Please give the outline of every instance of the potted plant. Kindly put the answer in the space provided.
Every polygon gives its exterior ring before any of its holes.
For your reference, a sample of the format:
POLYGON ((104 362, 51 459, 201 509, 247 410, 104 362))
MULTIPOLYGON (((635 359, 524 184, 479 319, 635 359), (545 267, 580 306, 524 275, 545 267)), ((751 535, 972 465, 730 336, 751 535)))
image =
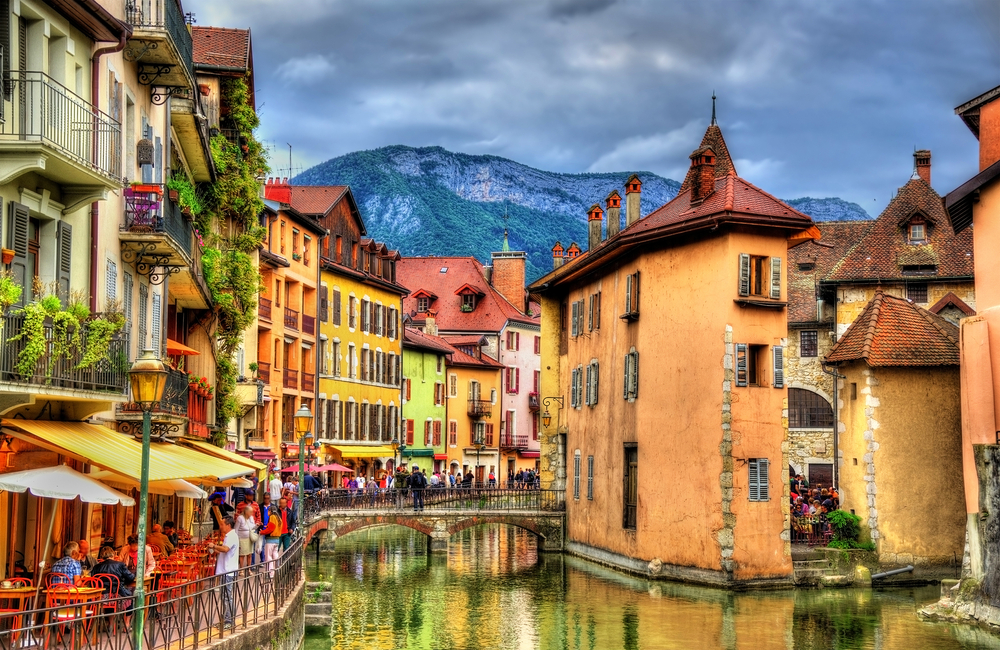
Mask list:
POLYGON ((255 380, 258 378, 258 374, 259 366, 257 362, 251 362, 248 367, 251 373, 252 378, 255 380))
POLYGON ((8 265, 11 263, 16 253, 15 249, 2 248, 2 260, 3 264, 8 265))
POLYGON ((179 192, 175 189, 168 189, 168 197, 171 202, 177 203, 179 199, 179 192))

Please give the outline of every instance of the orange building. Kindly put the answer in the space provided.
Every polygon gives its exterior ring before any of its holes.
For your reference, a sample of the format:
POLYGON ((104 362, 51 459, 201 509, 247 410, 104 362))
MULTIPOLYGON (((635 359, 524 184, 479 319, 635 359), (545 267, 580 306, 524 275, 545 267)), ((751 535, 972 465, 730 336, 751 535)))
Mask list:
POLYGON ((642 219, 640 212, 641 179, 633 175, 625 184, 626 226, 617 235, 619 195, 607 197, 611 237, 601 240, 601 224, 593 228, 589 250, 567 260, 556 258, 557 267, 528 288, 542 298, 542 400, 544 415, 543 483, 558 486, 561 472, 566 476, 567 548, 571 552, 640 573, 720 585, 792 584, 792 565, 788 535, 787 424, 783 417, 786 400, 782 359, 787 329, 784 260, 790 243, 813 235, 811 219, 737 176, 719 127, 713 123, 691 158, 691 168, 676 198, 642 219), (550 449, 564 446, 567 468, 553 467, 550 449))

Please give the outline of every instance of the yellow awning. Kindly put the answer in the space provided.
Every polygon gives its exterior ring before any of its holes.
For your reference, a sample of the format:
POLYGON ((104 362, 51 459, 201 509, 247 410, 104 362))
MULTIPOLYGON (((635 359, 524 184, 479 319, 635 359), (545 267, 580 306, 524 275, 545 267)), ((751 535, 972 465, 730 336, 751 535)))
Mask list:
POLYGON ((340 452, 343 458, 358 458, 381 457, 394 457, 396 453, 392 446, 335 446, 332 447, 340 452))
POLYGON ((194 440, 185 439, 180 442, 197 450, 224 460, 234 463, 243 465, 253 469, 258 475, 267 469, 267 465, 258 461, 248 458, 236 453, 218 447, 210 443, 194 440))
MULTIPOLYGON (((132 437, 104 427, 81 422, 2 419, 3 432, 30 443, 77 459, 134 479, 140 478, 142 445, 132 437)), ((149 480, 154 481, 177 479, 204 479, 216 480, 245 475, 253 471, 248 466, 219 459, 183 446, 167 443, 153 443, 150 449, 149 480)))

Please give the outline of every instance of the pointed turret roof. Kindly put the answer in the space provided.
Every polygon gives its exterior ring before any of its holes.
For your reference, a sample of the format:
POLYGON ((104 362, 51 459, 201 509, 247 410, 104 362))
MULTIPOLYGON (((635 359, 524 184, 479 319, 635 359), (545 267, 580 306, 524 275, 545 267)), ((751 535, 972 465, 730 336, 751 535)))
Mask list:
MULTIPOLYGON (((715 169, 715 178, 723 178, 728 176, 730 172, 737 173, 724 139, 721 129, 717 124, 713 123, 707 129, 699 147, 696 151, 702 151, 707 148, 711 149, 716 156, 715 169)), ((692 167, 688 172, 678 192, 679 195, 689 189, 695 177, 696 171, 692 167)))

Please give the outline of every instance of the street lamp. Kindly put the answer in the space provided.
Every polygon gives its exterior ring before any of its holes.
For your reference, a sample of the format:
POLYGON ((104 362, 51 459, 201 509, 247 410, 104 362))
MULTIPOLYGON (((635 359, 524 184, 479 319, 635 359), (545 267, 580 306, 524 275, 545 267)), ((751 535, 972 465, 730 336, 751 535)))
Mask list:
MULTIPOLYGON (((476 423, 476 431, 474 439, 474 444, 477 450, 477 464, 474 473, 475 483, 479 484, 482 482, 479 480, 480 454, 481 450, 485 446, 483 437, 484 433, 484 427, 481 427, 482 423, 476 423)), ((477 485, 477 487, 482 487, 481 485, 477 485)))
POLYGON ((149 465, 151 429, 151 411, 162 399, 169 371, 153 350, 145 349, 133 364, 128 373, 132 391, 132 401, 141 408, 143 415, 140 490, 140 498, 137 528, 139 549, 137 555, 135 600, 136 608, 134 633, 136 649, 142 647, 145 612, 145 588, 144 584, 146 536, 149 480, 149 465))
POLYGON ((313 436, 312 431, 313 415, 307 405, 302 404, 293 416, 295 429, 299 439, 299 475, 298 498, 297 516, 300 533, 304 530, 303 514, 304 498, 305 445, 312 445, 313 436))
POLYGON ((551 423, 552 417, 549 411, 549 404, 553 402, 557 403, 561 409, 563 406, 563 397, 559 396, 555 396, 551 397, 547 397, 543 399, 543 408, 545 409, 542 416, 543 427, 547 429, 551 423))

